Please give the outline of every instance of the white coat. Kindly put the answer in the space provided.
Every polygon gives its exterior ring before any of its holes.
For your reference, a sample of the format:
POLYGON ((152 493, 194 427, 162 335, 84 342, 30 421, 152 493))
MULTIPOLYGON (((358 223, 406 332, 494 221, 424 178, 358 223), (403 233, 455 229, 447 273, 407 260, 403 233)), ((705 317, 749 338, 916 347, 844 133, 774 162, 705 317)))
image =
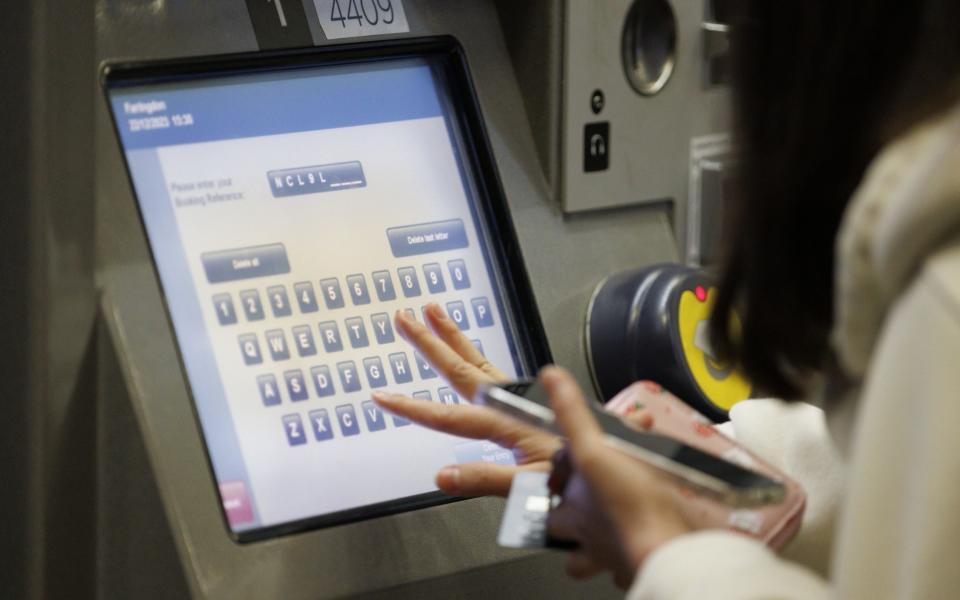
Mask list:
POLYGON ((779 556, 745 536, 719 531, 703 531, 679 537, 652 553, 627 596, 635 600, 709 599, 713 600, 842 598, 851 600, 960 598, 960 106, 914 129, 889 145, 874 161, 845 213, 837 242, 835 325, 832 342, 842 368, 860 385, 847 397, 825 402, 827 416, 809 404, 786 404, 773 400, 746 401, 733 409, 728 426, 738 440, 798 479, 807 490, 810 504, 799 535, 779 556))

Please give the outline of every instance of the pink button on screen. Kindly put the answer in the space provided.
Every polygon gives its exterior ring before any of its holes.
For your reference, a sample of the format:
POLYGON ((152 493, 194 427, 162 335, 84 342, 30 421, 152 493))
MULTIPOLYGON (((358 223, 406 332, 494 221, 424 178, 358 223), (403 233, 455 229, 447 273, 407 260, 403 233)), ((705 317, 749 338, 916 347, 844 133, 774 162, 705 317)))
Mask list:
POLYGON ((231 525, 236 525, 246 523, 253 521, 253 513, 243 481, 231 481, 220 484, 219 489, 222 501, 228 520, 231 525))

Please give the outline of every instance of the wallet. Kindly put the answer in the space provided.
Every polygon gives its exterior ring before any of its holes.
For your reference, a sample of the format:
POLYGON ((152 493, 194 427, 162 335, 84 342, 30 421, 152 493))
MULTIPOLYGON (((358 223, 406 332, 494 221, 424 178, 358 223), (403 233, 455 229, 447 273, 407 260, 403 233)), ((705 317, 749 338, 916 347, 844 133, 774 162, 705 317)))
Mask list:
POLYGON ((806 495, 798 483, 714 427, 710 420, 657 384, 649 381, 641 381, 631 385, 618 394, 605 405, 606 410, 623 417, 645 409, 653 418, 652 432, 671 437, 697 449, 714 455, 781 482, 786 488, 784 499, 778 503, 745 509, 732 507, 707 497, 698 495, 689 488, 678 485, 677 492, 680 496, 684 514, 696 528, 722 528, 745 534, 760 540, 775 550, 782 548, 797 532, 801 523, 805 505, 806 495))

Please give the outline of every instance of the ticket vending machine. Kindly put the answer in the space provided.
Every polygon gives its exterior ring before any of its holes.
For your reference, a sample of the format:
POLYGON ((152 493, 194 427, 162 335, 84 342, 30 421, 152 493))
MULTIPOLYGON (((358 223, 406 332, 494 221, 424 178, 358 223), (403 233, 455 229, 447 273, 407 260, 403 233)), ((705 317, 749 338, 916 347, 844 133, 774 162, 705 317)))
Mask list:
POLYGON ((646 265, 683 260, 692 150, 698 139, 726 132, 726 92, 705 74, 704 21, 711 21, 712 2, 535 0, 521 3, 490 0, 220 0, 198 3, 97 1, 91 11, 75 15, 92 39, 71 58, 84 73, 70 93, 89 95, 94 127, 72 131, 73 160, 92 164, 91 192, 50 228, 51 260, 64 272, 80 258, 72 291, 51 301, 50 315, 96 302, 93 332, 55 358, 75 365, 64 378, 96 407, 86 436, 49 442, 78 452, 89 478, 70 478, 89 508, 79 526, 69 518, 76 507, 47 498, 56 513, 43 539, 51 550, 35 570, 47 590, 69 589, 76 597, 318 598, 323 597, 615 597, 618 593, 604 578, 580 584, 566 580, 560 553, 506 551, 494 542, 503 503, 495 499, 454 500, 440 496, 430 483, 437 467, 460 460, 511 460, 491 446, 432 433, 383 414, 368 402, 370 390, 385 387, 440 402, 461 402, 393 332, 384 316, 403 308, 418 317, 426 301, 438 301, 490 359, 512 374, 530 373, 548 359, 568 366, 594 396, 582 335, 590 295, 605 275, 646 265), (85 578, 56 556, 88 560, 85 578), (637 84, 644 64, 656 85, 637 84), (81 240, 65 254, 59 239, 81 240))

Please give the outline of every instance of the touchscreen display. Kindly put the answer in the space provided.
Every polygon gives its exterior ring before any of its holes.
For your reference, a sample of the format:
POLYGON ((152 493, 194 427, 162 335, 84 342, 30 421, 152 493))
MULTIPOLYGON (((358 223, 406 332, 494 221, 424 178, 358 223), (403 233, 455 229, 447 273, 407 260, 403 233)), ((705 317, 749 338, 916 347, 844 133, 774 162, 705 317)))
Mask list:
POLYGON ((445 464, 481 460, 512 464, 512 454, 488 442, 462 439, 428 430, 380 411, 369 396, 380 389, 440 403, 464 402, 394 330, 393 315, 399 308, 422 320, 426 303, 438 302, 480 350, 512 378, 525 371, 499 269, 490 251, 491 239, 453 103, 435 59, 424 57, 228 74, 155 83, 108 86, 109 99, 228 522, 235 534, 294 524, 337 522, 440 500, 433 476, 445 464))

